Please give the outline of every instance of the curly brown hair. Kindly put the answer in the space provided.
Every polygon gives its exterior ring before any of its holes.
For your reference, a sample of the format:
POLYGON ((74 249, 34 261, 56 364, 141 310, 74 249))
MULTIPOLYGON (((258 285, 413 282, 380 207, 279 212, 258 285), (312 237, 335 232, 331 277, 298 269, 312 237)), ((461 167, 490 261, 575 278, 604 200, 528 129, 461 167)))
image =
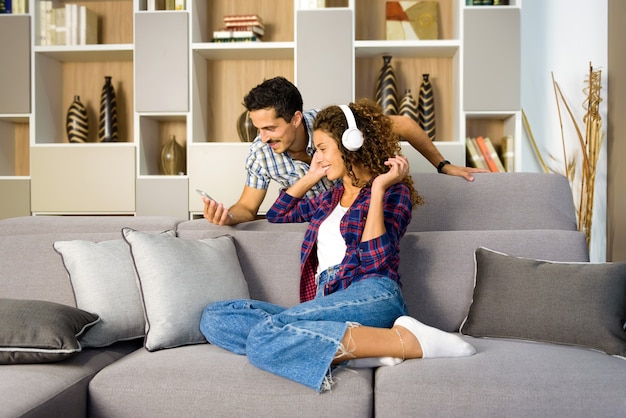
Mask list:
MULTIPOLYGON (((402 154, 398 135, 393 132, 392 127, 393 123, 390 118, 383 114, 380 107, 370 99, 360 99, 353 103, 349 103, 349 107, 354 115, 357 127, 363 134, 364 139, 362 147, 356 151, 349 151, 343 145, 341 139, 343 133, 348 127, 348 123, 344 114, 340 107, 335 105, 324 108, 317 114, 314 124, 314 130, 322 130, 336 141, 341 152, 349 176, 352 180, 352 184, 357 187, 362 187, 368 184, 357 178, 353 170, 354 165, 365 167, 375 176, 388 172, 389 168, 385 163, 389 157, 402 154)), ((414 205, 419 205, 423 203, 422 197, 418 193, 414 187, 412 177, 408 174, 402 181, 409 189, 411 193, 411 200, 414 205)))

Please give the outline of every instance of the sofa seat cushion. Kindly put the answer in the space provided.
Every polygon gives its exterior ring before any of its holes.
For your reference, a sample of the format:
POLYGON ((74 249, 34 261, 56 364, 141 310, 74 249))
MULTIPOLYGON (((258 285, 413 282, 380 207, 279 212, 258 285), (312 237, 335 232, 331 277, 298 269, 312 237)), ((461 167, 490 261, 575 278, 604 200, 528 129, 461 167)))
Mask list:
POLYGON ((332 410, 332 416, 343 417, 372 417, 373 403, 373 369, 338 370, 333 375, 338 382, 331 391, 321 395, 302 385, 261 370, 250 364, 245 356, 236 355, 210 344, 178 347, 174 349, 151 352, 140 350, 129 355, 98 373, 89 384, 89 415, 93 417, 182 416, 261 416, 286 417, 323 416, 332 410))
POLYGON ((119 343, 109 347, 100 349, 86 349, 66 360, 55 363, 4 365, 0 366, 0 392, 1 396, 0 417, 48 417, 52 416, 61 417, 86 417, 87 403, 87 386, 89 381, 98 371, 127 354, 141 347, 141 342, 134 341, 119 343))
POLYGON ((426 416, 457 417, 585 417, 611 417, 626 416, 626 398, 624 394, 624 377, 626 373, 626 363, 624 359, 584 348, 517 340, 491 339, 463 337, 477 349, 477 353, 470 357, 454 359, 443 359, 409 360, 397 366, 377 369, 375 377, 376 415, 388 417, 426 416))

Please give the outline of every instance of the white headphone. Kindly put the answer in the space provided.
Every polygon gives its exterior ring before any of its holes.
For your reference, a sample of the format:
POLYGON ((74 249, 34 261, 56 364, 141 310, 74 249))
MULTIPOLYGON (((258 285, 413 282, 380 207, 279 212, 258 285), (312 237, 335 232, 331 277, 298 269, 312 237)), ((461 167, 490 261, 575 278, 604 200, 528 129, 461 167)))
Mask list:
POLYGON ((364 139, 361 131, 357 127, 355 119, 351 109, 346 105, 339 105, 343 112, 346 118, 348 124, 348 128, 343 132, 342 137, 342 143, 344 147, 350 151, 357 151, 362 147, 364 139))

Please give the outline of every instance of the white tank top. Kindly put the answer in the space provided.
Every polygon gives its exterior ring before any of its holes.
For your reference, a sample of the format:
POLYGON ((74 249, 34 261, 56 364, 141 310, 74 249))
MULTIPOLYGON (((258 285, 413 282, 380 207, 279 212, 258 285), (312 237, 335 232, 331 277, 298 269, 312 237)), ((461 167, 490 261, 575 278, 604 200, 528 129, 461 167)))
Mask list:
POLYGON ((347 248, 343 237, 340 232, 340 224, 341 220, 346 213, 348 209, 338 204, 327 218, 320 224, 317 240, 317 251, 318 263, 317 274, 335 265, 340 264, 344 257, 347 248))

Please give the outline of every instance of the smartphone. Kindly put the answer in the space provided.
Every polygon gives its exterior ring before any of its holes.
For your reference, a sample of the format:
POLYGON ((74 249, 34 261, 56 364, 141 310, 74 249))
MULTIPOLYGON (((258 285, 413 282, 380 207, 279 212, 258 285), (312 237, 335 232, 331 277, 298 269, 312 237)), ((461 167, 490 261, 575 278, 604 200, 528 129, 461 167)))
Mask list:
MULTIPOLYGON (((200 189, 196 189, 196 192, 202 196, 207 198, 212 201, 217 202, 217 201, 213 198, 207 193, 200 189)), ((232 219, 234 216, 230 213, 229 212, 228 217, 232 219)))
POLYGON ((196 192, 202 196, 208 198, 209 200, 216 201, 216 200, 209 195, 207 193, 200 189, 196 189, 196 192))

